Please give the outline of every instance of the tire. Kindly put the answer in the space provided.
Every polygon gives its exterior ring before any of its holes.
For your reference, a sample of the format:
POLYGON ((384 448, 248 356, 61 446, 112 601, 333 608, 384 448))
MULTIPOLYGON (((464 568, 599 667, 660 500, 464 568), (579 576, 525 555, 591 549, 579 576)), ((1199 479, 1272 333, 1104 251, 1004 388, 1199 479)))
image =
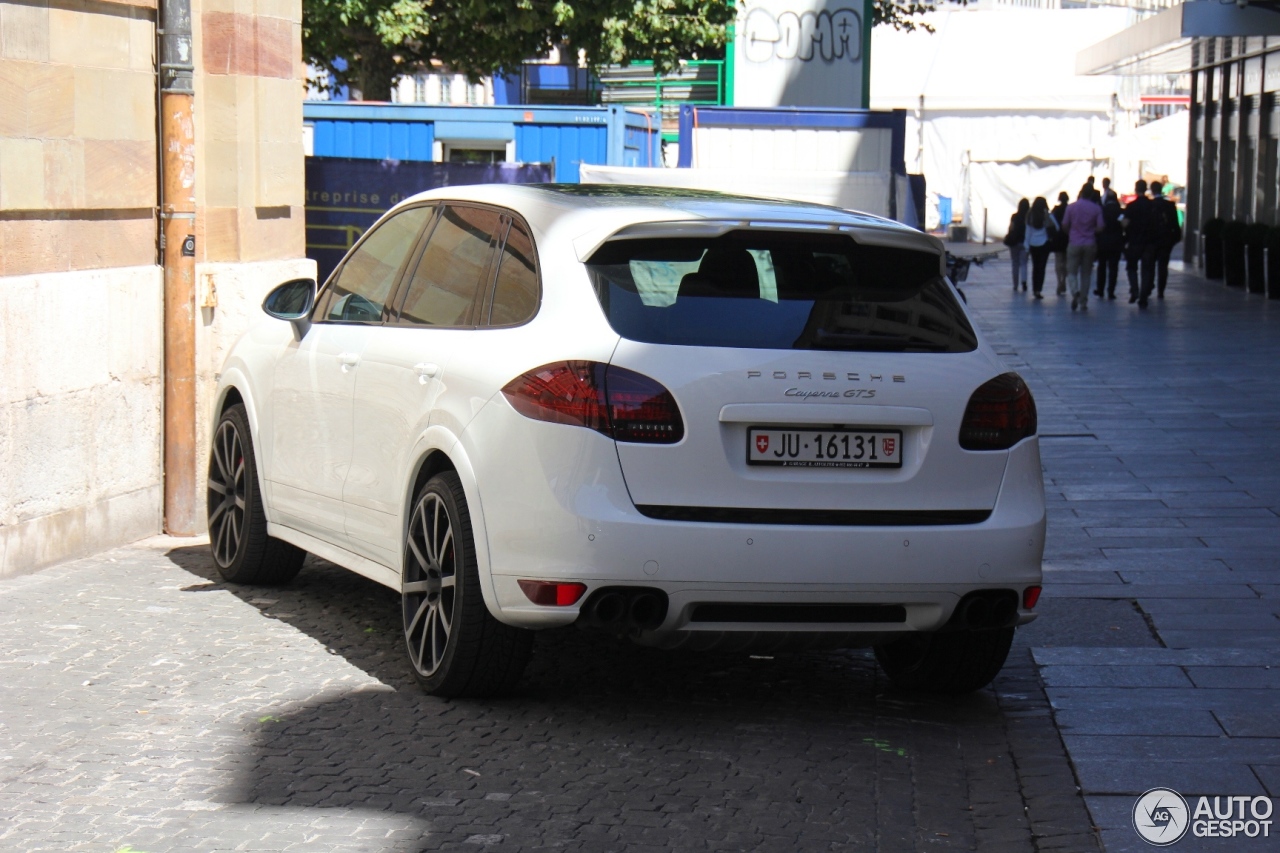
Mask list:
POLYGON ((987 687, 1001 670, 1009 652, 1014 634, 1014 628, 922 634, 908 636, 891 643, 876 646, 874 650, 877 661, 886 675, 895 686, 908 691, 954 695, 972 692, 987 687))
POLYGON ((425 484, 414 498, 405 544, 402 583, 402 610, 405 641, 414 675, 426 693, 443 697, 485 697, 510 692, 518 683, 532 651, 533 632, 502 624, 489 613, 481 591, 468 508, 459 478, 452 472, 441 473, 425 484))
POLYGON ((211 551, 220 575, 227 581, 242 584, 275 585, 287 583, 296 576, 306 555, 301 549, 267 535, 267 526, 256 467, 256 460, 246 413, 242 404, 227 407, 218 423, 211 448, 207 484, 207 513, 211 551))

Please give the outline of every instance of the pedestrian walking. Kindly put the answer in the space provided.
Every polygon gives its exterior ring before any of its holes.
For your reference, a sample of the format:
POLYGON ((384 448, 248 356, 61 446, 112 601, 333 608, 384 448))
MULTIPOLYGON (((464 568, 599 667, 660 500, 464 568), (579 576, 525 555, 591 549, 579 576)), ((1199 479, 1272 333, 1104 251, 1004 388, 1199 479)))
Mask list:
MULTIPOLYGON (((1102 210, 1103 216, 1103 230, 1098 234, 1097 241, 1098 250, 1097 259, 1098 268, 1095 295, 1101 298, 1115 299, 1115 293, 1118 281, 1119 263, 1124 250, 1125 236, 1121 222, 1122 210, 1115 192, 1104 188, 1102 210)), ((1104 186, 1108 183, 1108 179, 1103 178, 1104 186)))
POLYGON ((1014 292, 1018 290, 1020 283, 1023 291, 1027 290, 1027 255, 1025 247, 1025 234, 1026 220, 1030 207, 1030 202, 1024 198, 1019 201, 1016 211, 1011 216, 1008 230, 1004 239, 1004 244, 1009 247, 1012 270, 1012 281, 1014 292))
POLYGON ((1154 262, 1154 274, 1157 298, 1163 300, 1168 278, 1168 266, 1172 250, 1182 238, 1182 229, 1179 222, 1176 204, 1163 195, 1163 183, 1154 180, 1150 185, 1152 206, 1153 234, 1155 243, 1154 262))
POLYGON ((1146 196, 1147 186, 1145 180, 1140 179, 1135 182, 1135 197, 1124 209, 1122 216, 1126 240, 1126 270, 1130 288, 1130 304, 1137 302, 1140 308, 1147 308, 1147 298, 1143 294, 1149 295, 1153 286, 1156 249, 1154 237, 1154 213, 1151 200, 1146 196))
POLYGON ((1101 203, 1104 208, 1104 216, 1106 204, 1110 201, 1114 201, 1119 206, 1119 199, 1118 195, 1111 187, 1111 181, 1109 177, 1104 177, 1101 181, 1102 190, 1101 191, 1101 203))
POLYGON ((1069 195, 1065 191, 1058 194, 1058 204, 1052 209, 1051 213, 1058 227, 1051 245, 1051 252, 1054 258, 1055 274, 1057 282, 1056 292, 1059 297, 1067 293, 1067 279, 1066 252, 1068 241, 1066 233, 1062 226, 1069 200, 1069 195))
POLYGON ((1035 299, 1043 299, 1042 292, 1048 258, 1052 251, 1053 241, 1057 234, 1058 227, 1050 212, 1045 198, 1037 197, 1032 204, 1027 217, 1025 230, 1026 236, 1024 244, 1031 261, 1032 275, 1032 290, 1035 299))
POLYGON ((1068 286, 1072 294, 1072 310, 1087 310, 1091 273, 1097 250, 1096 237, 1104 226, 1101 207, 1092 199, 1095 191, 1088 183, 1080 188, 1076 201, 1068 206, 1062 223, 1068 237, 1067 258, 1067 272, 1068 286))

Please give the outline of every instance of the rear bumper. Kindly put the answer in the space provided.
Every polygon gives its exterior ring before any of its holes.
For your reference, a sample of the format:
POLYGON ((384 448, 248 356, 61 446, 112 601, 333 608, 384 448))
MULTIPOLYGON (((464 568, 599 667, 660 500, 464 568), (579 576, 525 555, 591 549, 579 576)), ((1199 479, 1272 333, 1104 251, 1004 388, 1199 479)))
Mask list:
POLYGON ((490 574, 501 621, 523 627, 550 627, 575 622, 579 607, 544 607, 531 604, 517 585, 518 578, 577 581, 589 587, 632 585, 661 589, 669 598, 668 616, 656 633, 701 630, 734 631, 860 631, 858 624, 722 623, 704 626, 690 620, 693 609, 699 603, 844 603, 901 604, 907 609, 904 623, 867 625, 864 630, 877 632, 928 631, 942 627, 965 592, 1003 587, 1019 592, 1040 582, 1045 526, 1044 496, 1037 441, 1029 438, 1010 451, 1000 492, 988 518, 980 523, 896 526, 752 524, 646 518, 630 501, 612 441, 589 430, 528 421, 501 403, 484 407, 462 439, 484 447, 470 456, 481 461, 476 471, 488 540, 490 574))

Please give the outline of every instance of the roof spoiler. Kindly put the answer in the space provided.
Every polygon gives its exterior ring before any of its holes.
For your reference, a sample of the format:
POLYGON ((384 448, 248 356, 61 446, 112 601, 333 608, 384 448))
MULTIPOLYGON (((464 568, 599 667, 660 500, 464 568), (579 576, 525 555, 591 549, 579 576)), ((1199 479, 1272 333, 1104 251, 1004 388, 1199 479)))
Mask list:
POLYGON ((654 220, 633 224, 616 230, 596 229, 576 239, 573 244, 579 261, 584 263, 607 241, 665 237, 716 238, 731 231, 744 229, 827 234, 848 234, 857 244, 893 247, 938 254, 941 271, 945 274, 945 249, 940 238, 894 223, 826 223, 809 220, 745 219, 721 220, 654 220))

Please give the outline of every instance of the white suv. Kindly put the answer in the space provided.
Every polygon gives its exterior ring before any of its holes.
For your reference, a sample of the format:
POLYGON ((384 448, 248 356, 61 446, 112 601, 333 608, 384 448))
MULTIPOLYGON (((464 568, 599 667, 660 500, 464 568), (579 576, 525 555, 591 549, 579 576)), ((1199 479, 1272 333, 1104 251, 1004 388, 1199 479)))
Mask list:
POLYGON ((440 695, 486 695, 515 685, 537 629, 574 624, 661 646, 760 648, 872 645, 889 678, 904 688, 960 693, 985 686, 1003 666, 1015 626, 1029 621, 1040 589, 1045 514, 1034 402, 1025 384, 985 345, 944 273, 943 249, 931 236, 870 216, 819 206, 679 190, 584 185, 484 186, 432 190, 398 205, 369 230, 319 291, 311 280, 286 282, 266 297, 266 317, 237 343, 221 373, 207 494, 213 555, 225 579, 248 583, 286 583, 310 551, 401 592, 409 659, 424 689, 440 695))

